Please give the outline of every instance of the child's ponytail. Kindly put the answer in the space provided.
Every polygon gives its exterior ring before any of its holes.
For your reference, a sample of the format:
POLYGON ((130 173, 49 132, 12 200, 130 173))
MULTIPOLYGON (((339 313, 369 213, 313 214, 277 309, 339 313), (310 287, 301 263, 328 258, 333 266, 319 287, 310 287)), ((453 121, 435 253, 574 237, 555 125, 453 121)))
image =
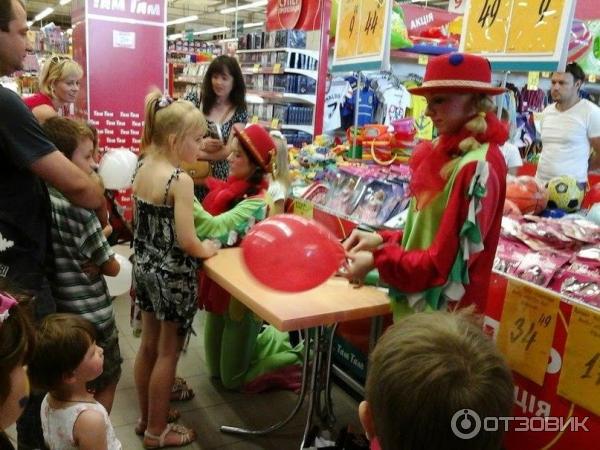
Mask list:
POLYGON ((145 97, 144 120, 144 127, 141 146, 142 153, 152 142, 152 139, 155 126, 155 117, 159 107, 159 103, 162 97, 161 93, 158 89, 154 89, 145 97))

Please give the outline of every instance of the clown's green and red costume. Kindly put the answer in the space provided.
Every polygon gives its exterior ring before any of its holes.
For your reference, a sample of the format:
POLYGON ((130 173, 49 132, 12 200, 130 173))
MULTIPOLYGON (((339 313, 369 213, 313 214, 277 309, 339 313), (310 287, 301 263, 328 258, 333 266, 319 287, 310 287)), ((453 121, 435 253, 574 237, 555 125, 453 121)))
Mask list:
POLYGON ((494 116, 487 114, 487 132, 475 135, 464 128, 459 134, 419 148, 411 165, 413 176, 411 187, 415 196, 411 199, 406 226, 403 232, 381 232, 385 243, 374 252, 375 265, 382 279, 391 286, 390 295, 395 317, 417 310, 434 310, 475 305, 479 312, 484 312, 493 261, 499 237, 506 185, 506 165, 498 146, 505 140, 505 129, 494 116))
MULTIPOLYGON (((274 386, 296 388, 298 372, 297 367, 301 362, 302 347, 291 348, 287 333, 281 333, 271 326, 262 329, 262 320, 211 279, 201 274, 199 306, 207 312, 204 330, 204 339, 207 368, 211 376, 220 378, 224 386, 229 389, 243 389, 249 391, 260 391, 274 386)), ((210 191, 201 206, 197 200, 194 204, 194 222, 197 236, 201 239, 217 239, 224 248, 236 246, 254 224, 266 217, 268 206, 265 197, 266 182, 261 186, 255 196, 246 197, 250 186, 246 181, 231 178, 224 182, 213 178, 206 181, 210 191)))

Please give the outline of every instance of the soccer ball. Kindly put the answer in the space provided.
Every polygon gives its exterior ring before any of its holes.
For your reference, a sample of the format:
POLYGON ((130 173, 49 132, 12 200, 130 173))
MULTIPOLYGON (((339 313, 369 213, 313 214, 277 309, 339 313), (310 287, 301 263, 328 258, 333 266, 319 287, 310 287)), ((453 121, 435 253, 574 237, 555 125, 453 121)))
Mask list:
POLYGON ((559 176, 550 180, 547 187, 549 195, 548 207, 553 208, 558 208, 568 212, 572 212, 580 210, 585 191, 580 187, 575 179, 569 176, 559 176))

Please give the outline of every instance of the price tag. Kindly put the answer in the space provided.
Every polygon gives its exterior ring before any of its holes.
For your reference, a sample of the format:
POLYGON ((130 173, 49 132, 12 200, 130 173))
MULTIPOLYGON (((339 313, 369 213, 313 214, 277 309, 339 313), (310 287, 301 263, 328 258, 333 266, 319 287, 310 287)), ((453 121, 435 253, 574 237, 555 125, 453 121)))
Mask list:
POLYGON ((281 65, 280 63, 276 63, 273 67, 273 73, 277 74, 280 73, 281 73, 281 65))
POLYGON ((527 86, 529 90, 537 90, 539 85, 540 73, 538 72, 530 72, 529 71, 528 76, 527 86))
POLYGON ((313 207, 312 203, 304 199, 294 199, 294 206, 293 210, 294 214, 307 218, 312 219, 313 217, 313 207))
POLYGON ((545 72, 541 72, 541 76, 544 78, 550 78, 551 74, 550 72, 544 71, 545 72))
POLYGON ((382 43, 382 38, 384 31, 384 22, 386 19, 386 9, 387 5, 384 1, 378 0, 361 0, 361 11, 360 16, 361 20, 359 29, 360 37, 358 40, 358 54, 371 55, 379 53, 382 43))
POLYGON ((569 323, 567 340, 563 356, 563 362, 558 387, 558 394, 589 410, 595 414, 600 416, 600 314, 584 306, 574 305, 569 323))
POLYGON ((498 335, 497 344, 499 348, 505 356, 512 369, 542 386, 548 363, 549 354, 553 341, 560 299, 559 295, 521 282, 510 280, 508 286, 498 335))
POLYGON ((254 64, 253 69, 253 73, 259 73, 260 71, 260 66, 261 68, 260 64, 254 64))
POLYGON ((498 0, 471 0, 469 7, 469 11, 465 39, 465 46, 464 51, 470 53, 502 53, 504 49, 504 45, 506 41, 512 1, 498 0))
POLYGON ((428 61, 428 56, 426 55, 419 55, 418 58, 418 64, 423 65, 427 65, 428 61))
POLYGON ((279 119, 275 118, 273 118, 271 122, 271 128, 276 129, 278 128, 279 123, 279 119))
POLYGON ((252 125, 253 124, 257 124, 259 121, 259 117, 257 116, 253 116, 251 120, 252 125))
POLYGON ((597 78, 595 74, 590 74, 588 77, 588 81, 592 83, 595 83, 597 78))
POLYGON ((355 56, 358 43, 360 10, 361 4, 360 0, 343 0, 337 9, 340 11, 338 21, 340 33, 336 33, 336 51, 338 58, 342 59, 355 56))

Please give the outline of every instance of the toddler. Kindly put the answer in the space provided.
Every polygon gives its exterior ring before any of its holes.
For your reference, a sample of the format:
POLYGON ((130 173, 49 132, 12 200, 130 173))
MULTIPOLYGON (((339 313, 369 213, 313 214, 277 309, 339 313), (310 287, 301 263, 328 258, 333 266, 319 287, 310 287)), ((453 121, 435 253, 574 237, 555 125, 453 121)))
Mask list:
POLYGON ((48 316, 41 322, 37 335, 37 346, 28 369, 33 385, 48 391, 42 403, 41 417, 44 440, 50 450, 92 449, 121 450, 121 444, 117 439, 105 408, 87 389, 87 385, 102 374, 104 355, 103 349, 96 344, 96 331, 92 323, 77 315, 71 314, 53 314, 48 316))

